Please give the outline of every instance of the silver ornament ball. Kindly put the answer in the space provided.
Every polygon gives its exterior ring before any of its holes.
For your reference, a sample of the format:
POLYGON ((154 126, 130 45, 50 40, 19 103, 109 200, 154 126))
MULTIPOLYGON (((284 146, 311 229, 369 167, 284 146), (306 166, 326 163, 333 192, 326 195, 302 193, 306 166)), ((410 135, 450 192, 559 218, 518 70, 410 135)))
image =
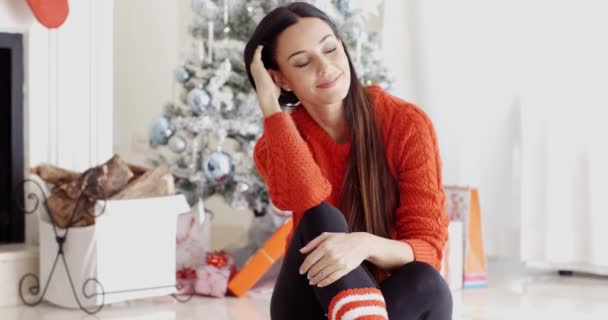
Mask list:
POLYGON ((190 108, 193 113, 198 114, 202 114, 210 108, 211 104, 211 99, 208 93, 204 89, 200 88, 194 88, 187 94, 187 101, 190 108))
POLYGON ((182 84, 186 83, 192 76, 192 72, 186 68, 182 66, 182 67, 177 68, 174 73, 175 75, 176 81, 182 84))
POLYGON ((169 149, 174 152, 178 154, 183 152, 185 151, 187 146, 187 142, 185 138, 179 135, 174 135, 169 139, 168 144, 169 149))
POLYGON ((168 119, 163 116, 152 123, 149 132, 149 142, 151 146, 165 145, 168 143, 169 139, 173 134, 175 130, 171 125, 168 119))

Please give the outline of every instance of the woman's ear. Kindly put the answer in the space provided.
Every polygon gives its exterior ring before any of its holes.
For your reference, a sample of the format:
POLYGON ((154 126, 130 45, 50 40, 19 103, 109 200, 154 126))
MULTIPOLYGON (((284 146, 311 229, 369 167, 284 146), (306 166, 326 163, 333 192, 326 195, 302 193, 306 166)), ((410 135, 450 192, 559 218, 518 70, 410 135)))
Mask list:
POLYGON ((274 70, 270 70, 269 68, 268 72, 270 73, 271 77, 276 84, 284 90, 287 91, 292 91, 284 77, 281 73, 280 71, 274 70))

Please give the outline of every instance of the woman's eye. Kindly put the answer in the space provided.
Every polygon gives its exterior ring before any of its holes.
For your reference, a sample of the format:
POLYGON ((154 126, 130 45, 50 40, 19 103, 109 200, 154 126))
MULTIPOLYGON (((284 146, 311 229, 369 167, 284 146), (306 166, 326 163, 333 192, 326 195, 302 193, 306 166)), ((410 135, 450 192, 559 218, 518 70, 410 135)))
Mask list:
POLYGON ((307 62, 302 64, 296 65, 297 66, 295 67, 302 68, 309 64, 309 62, 307 62))
MULTIPOLYGON (((298 68, 302 68, 308 65, 310 63, 308 62, 304 62, 306 63, 298 64, 295 66, 298 68)), ((336 51, 337 47, 333 47, 335 48, 330 49, 327 51, 324 52, 326 53, 330 53, 336 51)))

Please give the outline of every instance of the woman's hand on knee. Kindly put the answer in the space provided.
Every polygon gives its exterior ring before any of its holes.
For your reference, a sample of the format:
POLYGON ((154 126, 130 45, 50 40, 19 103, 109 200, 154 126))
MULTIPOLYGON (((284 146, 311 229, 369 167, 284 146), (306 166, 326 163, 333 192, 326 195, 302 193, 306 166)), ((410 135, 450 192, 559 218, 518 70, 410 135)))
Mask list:
POLYGON ((367 245, 365 234, 361 232, 351 233, 328 233, 326 232, 311 241, 299 251, 302 253, 308 254, 300 268, 300 274, 308 273, 308 277, 311 285, 317 285, 321 287, 329 285, 338 280, 360 265, 363 261, 369 257, 369 249, 367 245))

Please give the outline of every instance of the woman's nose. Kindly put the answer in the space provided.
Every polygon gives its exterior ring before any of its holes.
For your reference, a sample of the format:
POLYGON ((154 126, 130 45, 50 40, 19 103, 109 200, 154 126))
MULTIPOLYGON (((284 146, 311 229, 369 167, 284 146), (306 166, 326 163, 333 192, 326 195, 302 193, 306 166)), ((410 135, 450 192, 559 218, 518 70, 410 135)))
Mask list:
POLYGON ((318 67, 319 68, 318 72, 319 76, 326 76, 329 74, 330 74, 332 67, 330 63, 327 59, 323 58, 321 58, 318 67))

